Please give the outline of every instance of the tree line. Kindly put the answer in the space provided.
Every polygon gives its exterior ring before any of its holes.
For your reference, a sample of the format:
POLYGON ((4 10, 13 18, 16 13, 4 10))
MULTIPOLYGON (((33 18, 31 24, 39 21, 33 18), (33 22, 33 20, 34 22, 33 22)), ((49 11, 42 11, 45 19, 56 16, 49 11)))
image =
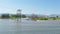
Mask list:
POLYGON ((4 18, 8 19, 9 18, 25 18, 27 16, 23 15, 13 14, 2 14, 0 17, 0 18, 4 19, 4 18))
MULTIPOLYGON (((39 16, 32 14, 34 15, 28 16, 29 19, 34 20, 60 20, 60 17, 58 16, 53 17, 45 16, 47 17, 43 16, 39 16)), ((14 17, 14 19, 17 18, 26 18, 27 16, 23 14, 22 15, 18 14, 2 14, 0 17, 2 19, 9 19, 9 18, 13 19, 14 17)))

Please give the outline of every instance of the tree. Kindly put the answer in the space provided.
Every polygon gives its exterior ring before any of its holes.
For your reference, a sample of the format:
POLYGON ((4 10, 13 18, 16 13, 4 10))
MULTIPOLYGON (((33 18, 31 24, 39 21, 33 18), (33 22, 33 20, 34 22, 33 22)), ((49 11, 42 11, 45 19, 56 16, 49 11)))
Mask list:
POLYGON ((26 18, 26 16, 24 15, 17 14, 13 14, 12 17, 15 18, 26 18))
POLYGON ((16 14, 12 14, 11 17, 12 18, 17 18, 17 15, 16 14))
POLYGON ((22 18, 26 18, 26 16, 24 15, 22 15, 22 18))
POLYGON ((34 14, 31 14, 33 15, 29 17, 33 20, 37 20, 38 16, 34 14))
POLYGON ((55 16, 58 18, 60 16, 55 16))
POLYGON ((9 14, 3 14, 2 13, 1 18, 10 18, 9 14))

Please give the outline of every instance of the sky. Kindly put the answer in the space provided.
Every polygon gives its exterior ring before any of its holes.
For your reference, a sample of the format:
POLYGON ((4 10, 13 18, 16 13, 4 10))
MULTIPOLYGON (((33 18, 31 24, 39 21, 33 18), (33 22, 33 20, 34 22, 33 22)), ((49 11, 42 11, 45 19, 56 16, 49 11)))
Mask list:
POLYGON ((42 14, 46 15, 53 14, 60 14, 60 0, 0 0, 0 14, 4 13, 15 14, 17 13, 17 9, 21 9, 23 11, 20 11, 24 14, 42 14))

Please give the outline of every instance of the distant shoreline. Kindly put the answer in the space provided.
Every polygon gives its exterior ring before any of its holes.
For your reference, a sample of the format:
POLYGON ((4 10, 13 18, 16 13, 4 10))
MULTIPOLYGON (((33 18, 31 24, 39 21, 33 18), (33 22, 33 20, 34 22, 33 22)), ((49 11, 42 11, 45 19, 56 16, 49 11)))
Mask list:
MULTIPOLYGON (((1 19, 7 19, 16 20, 18 18, 12 18, 14 19, 10 18, 0 18, 1 19)), ((31 20, 33 21, 40 21, 40 20, 31 20)), ((51 21, 49 20, 41 20, 43 21, 51 21)), ((30 20, 32 19, 23 19, 25 20, 30 20)), ((22 19, 24 18, 20 18, 22 19)), ((54 19, 53 21, 55 21, 54 19)))

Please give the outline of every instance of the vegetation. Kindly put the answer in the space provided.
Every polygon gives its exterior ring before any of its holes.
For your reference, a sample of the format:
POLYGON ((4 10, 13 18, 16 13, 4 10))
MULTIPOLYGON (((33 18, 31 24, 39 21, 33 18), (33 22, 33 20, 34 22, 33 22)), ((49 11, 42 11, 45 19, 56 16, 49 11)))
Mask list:
POLYGON ((9 14, 2 14, 0 18, 4 19, 2 18, 6 19, 4 18, 10 18, 9 14))
MULTIPOLYGON (((28 17, 32 20, 60 20, 60 17, 58 16, 52 17, 46 16, 48 17, 42 16, 33 15, 28 17)), ((8 19, 12 18, 10 19, 14 18, 12 19, 19 18, 26 18, 26 15, 22 15, 14 14, 11 15, 7 14, 2 14, 0 17, 0 19, 8 19)))
MULTIPOLYGON (((24 15, 21 15, 21 10, 19 8, 17 11, 17 14, 11 14, 13 15, 6 14, 2 14, 0 17, 0 19, 11 19, 22 18, 26 18, 28 16, 24 15)), ((30 18, 32 20, 60 20, 60 17, 58 16, 53 17, 45 16, 38 16, 34 14, 32 14, 32 15, 27 18, 30 18)))
POLYGON ((2 19, 4 19, 15 18, 13 19, 18 18, 26 18, 26 16, 25 15, 21 15, 13 14, 12 15, 6 14, 2 14, 0 17, 2 19))
POLYGON ((56 16, 57 17, 48 17, 40 16, 38 17, 30 17, 30 19, 35 20, 60 20, 60 17, 56 16))

